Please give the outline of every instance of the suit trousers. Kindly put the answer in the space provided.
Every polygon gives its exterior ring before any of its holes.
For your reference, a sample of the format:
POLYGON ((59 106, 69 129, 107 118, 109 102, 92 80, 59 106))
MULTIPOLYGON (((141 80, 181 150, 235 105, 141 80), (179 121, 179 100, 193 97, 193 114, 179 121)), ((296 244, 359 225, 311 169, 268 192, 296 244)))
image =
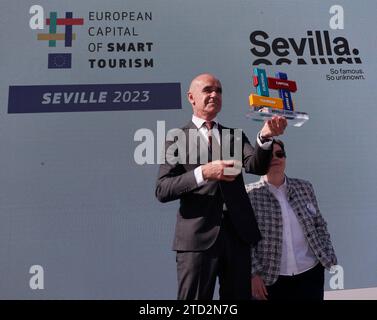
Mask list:
POLYGON ((316 266, 305 272, 291 276, 280 275, 274 284, 266 287, 268 294, 268 300, 305 300, 318 301, 323 300, 324 294, 324 268, 319 262, 316 266))
POLYGON ((250 245, 243 241, 237 234, 227 214, 228 213, 224 213, 221 224, 219 234, 215 242, 209 249, 202 251, 177 251, 176 257, 178 282, 178 300, 212 300, 217 277, 219 280, 219 294, 220 300, 250 300, 251 296, 251 264, 250 245))

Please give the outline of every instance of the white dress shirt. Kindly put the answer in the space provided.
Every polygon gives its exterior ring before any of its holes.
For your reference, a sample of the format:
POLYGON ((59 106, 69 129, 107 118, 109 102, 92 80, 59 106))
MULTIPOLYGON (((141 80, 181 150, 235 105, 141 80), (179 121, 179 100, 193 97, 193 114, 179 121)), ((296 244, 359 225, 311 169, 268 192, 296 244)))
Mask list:
MULTIPOLYGON (((199 134, 208 142, 208 131, 207 127, 203 124, 207 121, 205 120, 200 118, 194 115, 192 117, 192 121, 199 130, 199 134)), ((208 180, 204 180, 202 173, 202 166, 198 166, 194 171, 195 178, 198 185, 199 186, 204 185, 207 181, 208 180)), ((215 118, 210 121, 216 122, 215 123, 212 129, 212 139, 215 138, 220 146, 220 136, 218 128, 218 123, 217 118, 215 118)))
POLYGON ((280 187, 276 187, 266 181, 270 191, 275 196, 279 203, 281 208, 283 227, 283 236, 282 251, 280 267, 280 275, 294 275, 299 274, 308 270, 315 266, 318 262, 318 261, 310 247, 304 235, 303 230, 297 217, 289 203, 287 197, 287 191, 286 180, 280 187))

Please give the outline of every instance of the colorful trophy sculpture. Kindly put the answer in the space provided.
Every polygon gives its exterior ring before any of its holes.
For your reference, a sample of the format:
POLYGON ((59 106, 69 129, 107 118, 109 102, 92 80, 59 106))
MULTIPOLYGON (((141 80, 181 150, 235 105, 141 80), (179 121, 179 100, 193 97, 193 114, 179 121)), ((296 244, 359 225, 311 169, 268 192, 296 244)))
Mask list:
POLYGON ((253 120, 262 121, 276 115, 284 116, 290 125, 297 127, 301 127, 305 122, 309 120, 309 117, 307 113, 294 111, 294 107, 291 95, 291 92, 296 92, 297 90, 296 82, 289 80, 286 73, 280 72, 275 73, 277 78, 267 77, 265 70, 260 68, 254 68, 253 84, 257 90, 257 94, 250 94, 249 98, 250 110, 247 116, 252 118, 253 120), (269 89, 273 89, 278 90, 280 98, 270 97, 269 94, 269 89))

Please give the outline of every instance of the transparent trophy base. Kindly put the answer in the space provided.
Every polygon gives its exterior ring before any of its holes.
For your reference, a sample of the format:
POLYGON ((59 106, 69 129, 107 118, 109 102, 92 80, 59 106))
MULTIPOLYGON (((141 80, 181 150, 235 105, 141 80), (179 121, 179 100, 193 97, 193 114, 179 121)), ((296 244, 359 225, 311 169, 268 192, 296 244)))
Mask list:
POLYGON ((256 121, 264 121, 270 118, 274 115, 283 116, 287 119, 288 125, 296 127, 300 127, 309 120, 308 114, 304 112, 291 111, 271 108, 272 107, 258 106, 251 106, 249 111, 246 116, 256 121))

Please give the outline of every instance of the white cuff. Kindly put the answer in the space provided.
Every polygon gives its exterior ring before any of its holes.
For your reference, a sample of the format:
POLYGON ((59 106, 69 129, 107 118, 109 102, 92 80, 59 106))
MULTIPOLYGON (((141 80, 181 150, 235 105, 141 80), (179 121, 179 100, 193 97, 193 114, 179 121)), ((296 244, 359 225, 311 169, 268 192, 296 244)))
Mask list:
POLYGON ((265 138, 263 144, 260 137, 261 132, 258 132, 257 137, 257 142, 260 147, 265 150, 270 150, 272 145, 273 139, 271 138, 265 138))
POLYGON ((200 186, 204 185, 204 184, 208 181, 204 180, 202 172, 202 166, 200 166, 195 169, 194 168, 194 173, 197 185, 200 186))

